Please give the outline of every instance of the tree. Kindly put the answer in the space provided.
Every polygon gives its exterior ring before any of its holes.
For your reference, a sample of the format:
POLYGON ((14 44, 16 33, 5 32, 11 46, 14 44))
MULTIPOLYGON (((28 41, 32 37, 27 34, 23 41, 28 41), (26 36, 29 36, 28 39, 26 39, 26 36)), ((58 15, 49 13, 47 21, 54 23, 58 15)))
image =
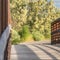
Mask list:
POLYGON ((15 30, 20 30, 23 25, 24 24, 26 23, 27 14, 26 16, 27 12, 27 3, 23 0, 12 0, 10 5, 11 7, 11 11, 12 21, 15 23, 12 23, 13 27, 15 30), (19 29, 19 28, 20 28, 20 29, 19 29))
POLYGON ((30 28, 31 34, 34 30, 39 31, 39 33, 45 37, 45 38, 50 38, 51 28, 51 22, 52 22, 58 18, 60 17, 60 9, 57 9, 54 5, 54 4, 53 0, 50 0, 49 2, 46 0, 40 0, 33 2, 29 2, 30 0, 25 1, 27 0, 11 0, 11 6, 10 4, 11 8, 11 14, 13 23, 12 24, 14 29, 18 31, 18 30, 23 29, 21 28, 25 25, 28 25, 30 28), (47 36, 48 36, 49 37, 47 37, 47 36))

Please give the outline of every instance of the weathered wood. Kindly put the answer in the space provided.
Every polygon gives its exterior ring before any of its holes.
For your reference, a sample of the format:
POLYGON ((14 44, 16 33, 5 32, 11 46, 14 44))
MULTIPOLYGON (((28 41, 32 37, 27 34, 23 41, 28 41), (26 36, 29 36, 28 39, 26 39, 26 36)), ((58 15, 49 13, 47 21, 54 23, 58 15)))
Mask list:
POLYGON ((39 42, 26 43, 22 43, 17 45, 12 45, 11 52, 11 60, 60 60, 60 45, 53 45, 55 46, 51 45, 50 46, 50 41, 48 40, 43 41, 45 40, 43 40, 39 42))
MULTIPOLYGON (((5 14, 6 19, 5 17, 6 21, 5 19, 5 25, 8 26, 9 25, 11 20, 10 9, 10 2, 11 1, 7 0, 5 2, 5 10, 6 14, 5 12, 6 16, 5 14)), ((10 38, 11 34, 8 39, 6 47, 4 56, 4 60, 10 60, 10 55, 11 45, 10 38)))
POLYGON ((3 31, 3 0, 1 0, 1 34, 3 31))
POLYGON ((52 22, 51 27, 51 43, 54 44, 60 43, 60 18, 59 18, 57 19, 55 20, 57 21, 52 22))
POLYGON ((4 0, 3 3, 3 31, 6 27, 6 0, 4 0))
POLYGON ((2 6, 3 3, 2 2, 4 1, 0 0, 0 36, 3 30, 2 23, 3 19, 3 15, 2 17, 3 14, 2 15, 3 12, 3 4, 2 6))
POLYGON ((10 24, 11 19, 10 12, 10 8, 9 3, 10 5, 9 0, 0 0, 0 34, 3 32, 8 25, 9 24, 10 24))
POLYGON ((10 12, 10 8, 9 3, 10 5, 9 0, 0 0, 0 60, 4 60, 2 59, 6 60, 10 59, 10 55, 9 57, 10 53, 10 47, 11 49, 10 43, 10 39, 9 41, 10 35, 10 25, 9 27, 11 19, 10 12))
POLYGON ((1 34, 1 0, 0 1, 0 36, 1 34))
POLYGON ((6 25, 11 24, 11 19, 10 8, 10 0, 6 0, 6 18, 7 22, 6 20, 6 25))
MULTIPOLYGON (((8 26, 7 27, 4 31, 0 38, 0 60, 3 60, 4 56, 4 51, 6 50, 5 47, 6 49, 8 39, 10 35, 10 25, 8 26)), ((5 53, 5 55, 6 55, 6 54, 5 53)))

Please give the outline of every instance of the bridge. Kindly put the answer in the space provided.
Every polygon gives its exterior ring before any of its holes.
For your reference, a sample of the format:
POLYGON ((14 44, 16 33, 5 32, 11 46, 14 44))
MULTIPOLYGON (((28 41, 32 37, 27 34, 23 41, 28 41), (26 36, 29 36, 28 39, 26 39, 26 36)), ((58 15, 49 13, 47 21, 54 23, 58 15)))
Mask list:
POLYGON ((40 42, 26 43, 21 44, 17 45, 12 45, 11 52, 11 60, 60 60, 60 45, 52 45, 51 46, 50 41, 40 41, 40 42))
MULTIPOLYGON (((59 59, 60 60, 60 56, 59 58, 60 54, 60 45, 52 45, 51 46, 50 42, 44 41, 45 42, 41 42, 27 43, 17 45, 13 45, 11 46, 10 38, 11 36, 11 21, 10 8, 9 4, 10 4, 9 0, 0 0, 0 60, 40 60, 47 59, 58 60, 59 59)), ((52 43, 55 44, 60 41, 60 34, 58 40, 59 41, 55 40, 57 39, 57 37, 52 38, 52 40, 51 42, 54 42, 52 43), (54 43, 55 41, 57 42, 55 43, 54 43)), ((55 35, 53 34, 52 34, 52 37, 55 35)), ((60 26, 60 23, 59 24, 60 26)))

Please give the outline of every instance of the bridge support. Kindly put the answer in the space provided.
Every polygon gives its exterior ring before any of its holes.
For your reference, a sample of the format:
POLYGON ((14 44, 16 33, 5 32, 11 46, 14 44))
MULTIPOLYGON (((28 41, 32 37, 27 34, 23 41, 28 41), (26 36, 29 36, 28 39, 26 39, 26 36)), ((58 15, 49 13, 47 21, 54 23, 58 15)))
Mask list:
POLYGON ((10 32, 11 28, 10 24, 11 20, 10 12, 10 8, 9 3, 10 5, 9 0, 0 0, 0 60, 9 60, 10 59, 10 55, 11 45, 10 39, 11 33, 10 32))

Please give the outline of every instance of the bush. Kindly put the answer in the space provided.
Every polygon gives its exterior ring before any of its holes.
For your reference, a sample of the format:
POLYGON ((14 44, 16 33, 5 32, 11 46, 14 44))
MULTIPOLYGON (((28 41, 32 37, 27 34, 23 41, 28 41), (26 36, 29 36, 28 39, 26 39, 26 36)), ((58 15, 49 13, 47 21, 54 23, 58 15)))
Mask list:
POLYGON ((51 39, 51 31, 46 31, 46 33, 44 35, 46 39, 51 39))
POLYGON ((21 31, 19 31, 19 33, 21 36, 21 42, 28 42, 33 40, 32 35, 29 29, 29 26, 25 25, 26 26, 23 26, 21 31))
POLYGON ((40 34, 40 32, 38 31, 34 31, 32 32, 34 40, 37 41, 44 40, 45 39, 44 35, 40 34))
POLYGON ((11 41, 12 39, 12 44, 16 44, 20 43, 20 36, 17 31, 13 30, 12 30, 11 41))

